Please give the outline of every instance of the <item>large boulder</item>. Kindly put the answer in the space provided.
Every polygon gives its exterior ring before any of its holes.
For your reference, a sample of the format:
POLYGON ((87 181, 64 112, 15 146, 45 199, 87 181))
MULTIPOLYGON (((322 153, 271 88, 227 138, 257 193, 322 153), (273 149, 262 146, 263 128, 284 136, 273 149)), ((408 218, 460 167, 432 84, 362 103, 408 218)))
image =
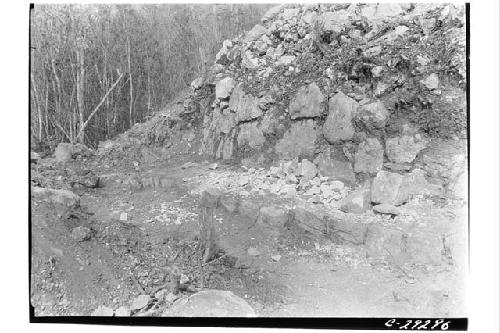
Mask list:
POLYGON ((285 209, 275 206, 265 206, 260 208, 260 218, 262 222, 271 226, 276 227, 283 227, 288 220, 288 213, 285 209))
POLYGON ((399 202, 403 203, 407 201, 412 197, 416 195, 442 195, 443 191, 442 187, 439 185, 433 184, 427 181, 425 177, 425 171, 418 169, 414 169, 412 172, 405 175, 401 187, 398 199, 399 199, 399 202))
POLYGON ((216 87, 216 98, 219 99, 225 99, 229 97, 236 84, 235 80, 230 77, 227 77, 217 82, 216 87))
POLYGON ((419 134, 412 136, 408 135, 404 135, 400 137, 391 138, 387 138, 385 142, 385 149, 388 159, 395 163, 411 163, 416 157, 420 151, 426 147, 425 141, 421 137, 419 134))
POLYGON ((321 104, 324 100, 324 97, 316 83, 311 83, 311 84, 301 87, 291 102, 289 108, 291 119, 304 118, 310 118, 317 117, 321 115, 321 104))
POLYGON ((385 171, 380 171, 373 181, 372 188, 372 201, 376 203, 393 205, 398 206, 408 201, 412 197, 416 195, 438 195, 442 194, 442 187, 428 182, 425 177, 425 172, 420 169, 416 169, 409 173, 403 176, 399 174, 385 171))
POLYGON ((399 174, 385 171, 380 171, 374 179, 372 185, 371 197, 371 201, 375 203, 396 205, 401 204, 399 197, 399 193, 401 186, 403 182, 403 176, 399 174))
POLYGON ((357 111, 358 103, 354 100, 340 92, 329 100, 329 114, 323 126, 323 135, 328 142, 332 144, 345 140, 351 140, 354 134, 354 128, 352 123, 352 119, 356 112, 357 111))
POLYGON ((377 138, 368 138, 359 145, 354 157, 354 171, 357 173, 362 173, 375 174, 381 170, 383 165, 383 158, 384 152, 383 148, 381 144, 377 138))
POLYGON ((356 180, 352 165, 349 161, 345 160, 334 159, 330 158, 327 154, 320 154, 314 161, 317 165, 320 175, 328 177, 334 180, 342 181, 343 183, 350 184, 354 184, 356 180))
POLYGON ((318 235, 323 235, 326 231, 326 225, 324 217, 321 213, 317 212, 312 212, 301 207, 297 207, 291 211, 291 217, 288 223, 291 223, 296 226, 313 234, 318 235))
POLYGON ((359 124, 363 126, 366 130, 370 131, 374 131, 383 129, 388 121, 389 113, 382 102, 378 100, 364 100, 359 103, 359 107, 356 115, 356 119, 359 124))
POLYGON ((79 206, 80 202, 80 197, 72 192, 68 190, 59 189, 51 189, 47 188, 33 187, 31 192, 35 199, 37 199, 57 205, 62 205, 60 206, 71 208, 79 206))
POLYGON ((261 147, 265 142, 266 140, 261 130, 257 127, 257 123, 252 122, 250 123, 245 123, 240 125, 240 131, 237 138, 238 146, 239 147, 246 145, 253 149, 261 147))
POLYGON ((237 121, 239 122, 248 121, 254 119, 259 118, 263 113, 259 106, 259 99, 251 95, 245 94, 243 90, 242 84, 240 82, 234 89, 231 95, 229 102, 229 109, 237 114, 237 121))
POLYGON ((69 143, 59 143, 55 151, 54 155, 57 162, 64 163, 70 161, 73 157, 74 149, 74 145, 73 145, 69 143))
POLYGON ((256 317, 256 313, 248 303, 244 300, 230 291, 214 290, 203 290, 187 298, 184 298, 176 302, 161 315, 164 317, 241 317, 256 317))
POLYGON ((318 130, 314 121, 309 119, 292 123, 291 128, 286 132, 281 140, 279 140, 275 147, 275 148, 281 159, 292 159, 304 155, 313 155, 316 147, 316 140, 318 136, 318 130))

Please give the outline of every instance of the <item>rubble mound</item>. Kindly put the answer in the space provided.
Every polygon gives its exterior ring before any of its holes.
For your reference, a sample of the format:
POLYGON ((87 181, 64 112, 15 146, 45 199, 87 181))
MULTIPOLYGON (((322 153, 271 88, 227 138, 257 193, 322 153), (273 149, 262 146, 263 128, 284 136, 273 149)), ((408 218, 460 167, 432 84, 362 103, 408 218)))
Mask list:
MULTIPOLYGON (((358 147, 360 157, 368 155, 380 162, 386 141, 390 139, 388 156, 391 160, 407 162, 422 149, 421 138, 401 137, 409 131, 422 136, 446 138, 464 138, 466 134, 465 79, 465 27, 464 8, 451 5, 347 4, 295 5, 290 4, 273 7, 263 18, 262 22, 244 35, 225 42, 208 74, 192 83, 193 92, 184 105, 204 100, 204 108, 196 110, 202 118, 203 132, 202 152, 214 157, 228 160, 262 155, 270 159, 313 158, 324 147, 358 147), (399 144, 411 147, 403 156, 394 156, 399 151, 405 151, 399 144)), ((379 168, 377 162, 374 170, 360 170, 375 174, 379 168)), ((184 112, 191 114, 194 109, 187 107, 184 112)))

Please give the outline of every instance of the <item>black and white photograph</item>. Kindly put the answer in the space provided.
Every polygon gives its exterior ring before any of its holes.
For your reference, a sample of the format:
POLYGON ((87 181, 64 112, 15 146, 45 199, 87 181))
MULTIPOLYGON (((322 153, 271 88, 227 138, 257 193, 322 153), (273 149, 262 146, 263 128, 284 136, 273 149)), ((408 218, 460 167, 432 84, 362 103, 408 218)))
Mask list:
POLYGON ((86 323, 172 325, 181 326, 193 319, 203 326, 272 327, 309 327, 334 328, 408 330, 467 330, 470 316, 470 230, 475 221, 470 218, 471 111, 470 84, 471 7, 469 3, 352 2, 296 3, 44 3, 24 4, 29 24, 29 75, 25 76, 28 114, 29 177, 28 260, 29 299, 21 294, 30 322, 52 322, 86 323), (378 328, 366 319, 379 319, 378 328))

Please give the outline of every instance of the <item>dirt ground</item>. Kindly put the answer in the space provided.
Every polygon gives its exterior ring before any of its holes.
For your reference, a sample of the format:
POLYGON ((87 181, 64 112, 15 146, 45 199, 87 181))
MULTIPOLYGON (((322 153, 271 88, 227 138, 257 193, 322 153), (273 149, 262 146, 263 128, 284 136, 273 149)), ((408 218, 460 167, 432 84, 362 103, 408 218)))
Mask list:
MULTIPOLYGON (((209 169, 209 162, 187 152, 165 162, 141 163, 139 167, 129 160, 107 163, 94 159, 84 162, 106 182, 100 188, 75 190, 81 197, 81 208, 62 211, 50 204, 32 200, 32 233, 31 300, 36 316, 55 315, 88 315, 101 305, 116 309, 121 306, 128 306, 137 295, 154 293, 169 283, 173 265, 177 266, 197 290, 205 288, 230 290, 247 301, 260 316, 343 317, 405 316, 450 317, 466 316, 465 304, 467 209, 466 202, 447 199, 439 200, 421 199, 407 204, 417 212, 418 222, 426 226, 430 238, 444 218, 457 227, 449 232, 459 234, 462 248, 449 264, 427 265, 408 270, 401 261, 379 262, 369 259, 369 249, 355 244, 340 244, 329 238, 317 238, 300 231, 283 227, 272 228, 246 216, 219 209, 215 212, 216 227, 224 257, 207 265, 202 265, 196 247, 199 228, 199 201, 197 177, 211 172, 238 171, 238 166, 221 165, 215 170, 209 169), (169 186, 132 191, 124 182, 131 175, 160 175, 168 180, 169 186), (70 232, 77 226, 86 226, 93 232, 87 241, 74 241, 70 232), (120 221, 121 213, 127 213, 127 221, 120 221), (187 161, 196 162, 188 168, 182 167, 187 161), (250 253, 249 248, 255 249, 257 253, 250 253)), ((248 198, 247 202, 293 205, 293 200, 266 194, 248 198)), ((65 166, 52 166, 52 174, 59 174, 82 167, 83 161, 73 161, 65 166)), ((381 216, 374 216, 382 223, 396 223, 381 216)), ((159 311, 169 306, 158 304, 159 311)))

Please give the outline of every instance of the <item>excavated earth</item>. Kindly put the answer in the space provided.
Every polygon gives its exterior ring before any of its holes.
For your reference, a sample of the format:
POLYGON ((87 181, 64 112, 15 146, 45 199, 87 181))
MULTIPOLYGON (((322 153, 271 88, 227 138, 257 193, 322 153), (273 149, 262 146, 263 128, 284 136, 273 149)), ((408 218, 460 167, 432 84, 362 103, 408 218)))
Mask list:
MULTIPOLYGON (((376 225, 370 242, 359 243, 333 233, 317 235, 291 223, 277 224, 262 223, 258 218, 261 206, 289 209, 310 204, 319 211, 321 204, 304 203, 298 196, 288 198, 268 192, 251 191, 252 185, 240 186, 242 178, 249 174, 245 167, 227 164, 215 164, 197 155, 195 144, 189 151, 173 150, 169 162, 103 158, 99 155, 59 164, 49 158, 32 164, 32 181, 58 188, 68 188, 73 175, 89 170, 100 178, 99 188, 73 187, 72 191, 80 195, 80 206, 67 208, 33 198, 31 228, 32 245, 31 300, 36 315, 89 315, 102 306, 116 310, 122 306, 129 308, 139 295, 154 295, 172 280, 172 265, 176 266, 196 290, 207 289, 229 290, 247 301, 259 316, 438 316, 451 317, 464 315, 466 267, 467 207, 466 200, 443 196, 419 196, 403 206, 413 214, 396 216, 371 213, 364 214, 338 213, 335 218, 340 225, 358 225, 364 223, 376 225), (228 178, 241 192, 229 191, 223 194, 214 216, 220 249, 219 260, 203 265, 196 247, 200 228, 200 194, 209 178, 216 184, 228 178), (399 252, 403 245, 386 242, 379 244, 372 239, 382 239, 396 229, 403 233, 408 244, 399 252), (73 230, 78 227, 86 227, 90 231, 86 237, 76 237, 73 230), (142 180, 144 188, 136 188, 130 185, 131 175, 142 180), (153 177, 161 179, 155 188, 143 180, 153 177)), ((133 314, 155 316, 166 313, 172 302, 156 302, 152 296, 153 304, 133 314)), ((176 297, 185 298, 193 293, 185 291, 176 297)), ((440 142, 440 148, 451 142, 440 142)))
POLYGON ((135 316, 243 316, 466 317, 465 300, 467 272, 467 121, 465 103, 465 34, 463 9, 449 5, 343 4, 313 6, 291 5, 274 7, 246 36, 225 41, 214 66, 161 112, 110 141, 101 142, 97 150, 61 143, 52 157, 31 155, 31 302, 37 316, 62 315, 135 316))

